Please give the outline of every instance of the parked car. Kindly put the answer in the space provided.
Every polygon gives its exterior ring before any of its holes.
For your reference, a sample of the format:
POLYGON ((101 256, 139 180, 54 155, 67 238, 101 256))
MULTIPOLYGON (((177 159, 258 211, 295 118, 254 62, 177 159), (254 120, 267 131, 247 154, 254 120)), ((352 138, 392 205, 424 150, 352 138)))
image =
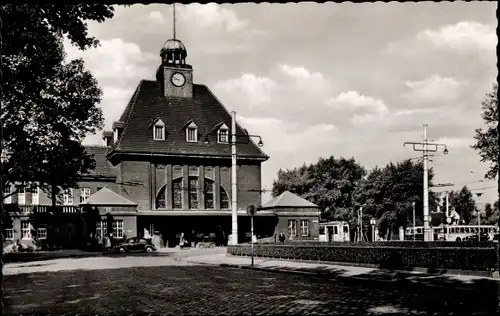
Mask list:
POLYGON ((126 240, 117 244, 112 247, 112 252, 118 253, 135 252, 152 252, 157 250, 155 246, 151 242, 151 241, 144 238, 130 238, 126 240))

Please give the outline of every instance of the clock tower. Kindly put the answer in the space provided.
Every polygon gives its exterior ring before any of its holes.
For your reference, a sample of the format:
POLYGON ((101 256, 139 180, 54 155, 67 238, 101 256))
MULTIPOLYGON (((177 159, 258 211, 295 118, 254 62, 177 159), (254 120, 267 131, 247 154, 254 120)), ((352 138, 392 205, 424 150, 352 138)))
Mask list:
POLYGON ((184 45, 181 41, 174 38, 167 40, 160 52, 162 62, 157 71, 156 76, 157 81, 161 81, 163 94, 166 98, 170 97, 193 98, 193 70, 191 65, 186 64, 187 51, 184 45))

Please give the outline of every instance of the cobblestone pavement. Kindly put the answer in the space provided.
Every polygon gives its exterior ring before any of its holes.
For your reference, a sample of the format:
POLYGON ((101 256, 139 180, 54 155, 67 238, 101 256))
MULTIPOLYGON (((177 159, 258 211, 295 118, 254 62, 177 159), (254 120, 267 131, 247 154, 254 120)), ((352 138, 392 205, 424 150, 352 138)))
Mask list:
MULTIPOLYGON (((423 286, 403 286, 391 284, 381 284, 326 279, 312 276, 296 275, 228 268, 206 265, 179 265, 169 258, 171 265, 91 270, 81 270, 5 275, 3 281, 5 314, 14 315, 34 313, 45 314, 60 314, 109 315, 139 313, 179 315, 242 315, 299 315, 310 314, 333 315, 375 315, 379 314, 436 315, 493 315, 496 307, 495 293, 478 293, 453 289, 430 289, 423 286)), ((142 260, 156 260, 162 258, 150 257, 142 260)))

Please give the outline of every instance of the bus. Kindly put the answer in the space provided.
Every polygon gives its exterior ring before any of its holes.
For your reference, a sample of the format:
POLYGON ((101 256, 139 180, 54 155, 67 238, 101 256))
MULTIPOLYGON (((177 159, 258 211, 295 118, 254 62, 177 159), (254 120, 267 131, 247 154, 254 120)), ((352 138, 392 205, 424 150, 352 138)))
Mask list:
MULTIPOLYGON (((493 240, 496 233, 498 233, 498 227, 494 225, 483 225, 479 226, 475 225, 441 225, 437 227, 431 227, 434 238, 437 242, 438 240, 451 241, 461 241, 467 238, 478 234, 479 230, 481 232, 481 236, 488 235, 488 240, 493 240)), ((424 241, 423 226, 415 226, 415 240, 424 241)), ((405 231, 405 240, 413 240, 414 232, 413 227, 408 227, 405 231)))
POLYGON ((461 241, 465 239, 478 234, 479 232, 481 236, 488 235, 488 240, 492 241, 494 239, 494 235, 498 232, 498 227, 494 225, 480 225, 482 226, 474 225, 450 225, 446 226, 441 224, 441 226, 433 228, 436 240, 457 241, 461 241))
POLYGON ((342 221, 329 221, 331 222, 319 223, 319 241, 324 242, 334 242, 339 241, 343 242, 350 241, 350 236, 349 223, 342 221))
POLYGON ((424 235, 423 230, 424 230, 423 226, 416 226, 414 227, 407 227, 405 231, 405 234, 404 239, 406 240, 410 240, 423 241, 424 239, 424 235))

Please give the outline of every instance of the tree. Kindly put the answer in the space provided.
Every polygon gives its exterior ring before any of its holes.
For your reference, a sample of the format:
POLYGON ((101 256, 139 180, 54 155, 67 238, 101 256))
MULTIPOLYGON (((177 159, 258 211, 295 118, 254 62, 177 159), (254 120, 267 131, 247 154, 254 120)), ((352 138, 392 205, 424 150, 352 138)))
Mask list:
POLYGON ((450 206, 455 209, 455 210, 460 216, 460 220, 465 222, 465 224, 469 224, 475 211, 479 211, 475 203, 472 192, 465 186, 459 191, 450 193, 449 198, 450 206))
POLYGON ((81 143, 86 134, 94 133, 102 127, 103 122, 102 111, 97 106, 101 99, 102 93, 93 77, 85 68, 82 60, 66 61, 62 42, 63 36, 67 36, 73 44, 84 50, 98 45, 98 40, 88 35, 86 20, 101 22, 113 16, 113 9, 110 5, 94 4, 62 5, 9 5, 1 5, 2 15, 2 53, 3 93, 1 118, 2 124, 2 186, 16 182, 32 184, 35 180, 43 191, 51 192, 54 198, 57 186, 66 187, 76 186, 78 175, 84 174, 93 168, 94 164, 92 157, 87 155, 81 143))
POLYGON ((322 210, 324 218, 330 220, 339 218, 340 213, 344 219, 345 213, 352 217, 352 208, 354 204, 353 195, 358 182, 362 179, 366 172, 365 169, 352 158, 350 159, 341 158, 337 159, 332 156, 326 159, 320 158, 316 164, 306 165, 288 170, 278 170, 278 179, 273 182, 273 196, 277 196, 287 190, 300 196, 318 205, 322 210))
MULTIPOLYGON (((360 185, 357 191, 356 200, 363 209, 364 212, 367 216, 362 219, 368 223, 370 217, 378 219, 378 224, 379 233, 383 236, 389 236, 401 227, 406 227, 412 222, 413 212, 413 202, 415 202, 416 220, 416 225, 422 225, 423 221, 423 204, 422 200, 423 190, 423 162, 414 162, 409 159, 396 164, 391 163, 382 168, 376 167, 370 171, 367 177, 360 185)), ((437 195, 432 190, 429 194, 429 208, 432 209, 436 208, 438 201, 437 195)), ((429 186, 432 186, 432 180, 434 176, 433 170, 429 169, 429 186)))
MULTIPOLYGON (((481 220, 480 224, 483 225, 497 225, 498 220, 500 215, 498 207, 498 199, 493 205, 493 206, 489 203, 486 204, 484 209, 481 213, 481 220)), ((470 224, 473 225, 477 225, 477 213, 476 216, 474 216, 471 220, 470 224)))
POLYGON ((490 163, 490 167, 484 177, 488 179, 495 179, 498 174, 499 169, 498 162, 499 153, 498 136, 498 97, 497 93, 498 85, 494 82, 492 92, 487 94, 481 104, 481 108, 484 112, 480 115, 487 126, 486 130, 479 128, 475 130, 476 135, 474 137, 476 143, 470 147, 480 152, 479 153, 482 162, 486 162, 490 163))

